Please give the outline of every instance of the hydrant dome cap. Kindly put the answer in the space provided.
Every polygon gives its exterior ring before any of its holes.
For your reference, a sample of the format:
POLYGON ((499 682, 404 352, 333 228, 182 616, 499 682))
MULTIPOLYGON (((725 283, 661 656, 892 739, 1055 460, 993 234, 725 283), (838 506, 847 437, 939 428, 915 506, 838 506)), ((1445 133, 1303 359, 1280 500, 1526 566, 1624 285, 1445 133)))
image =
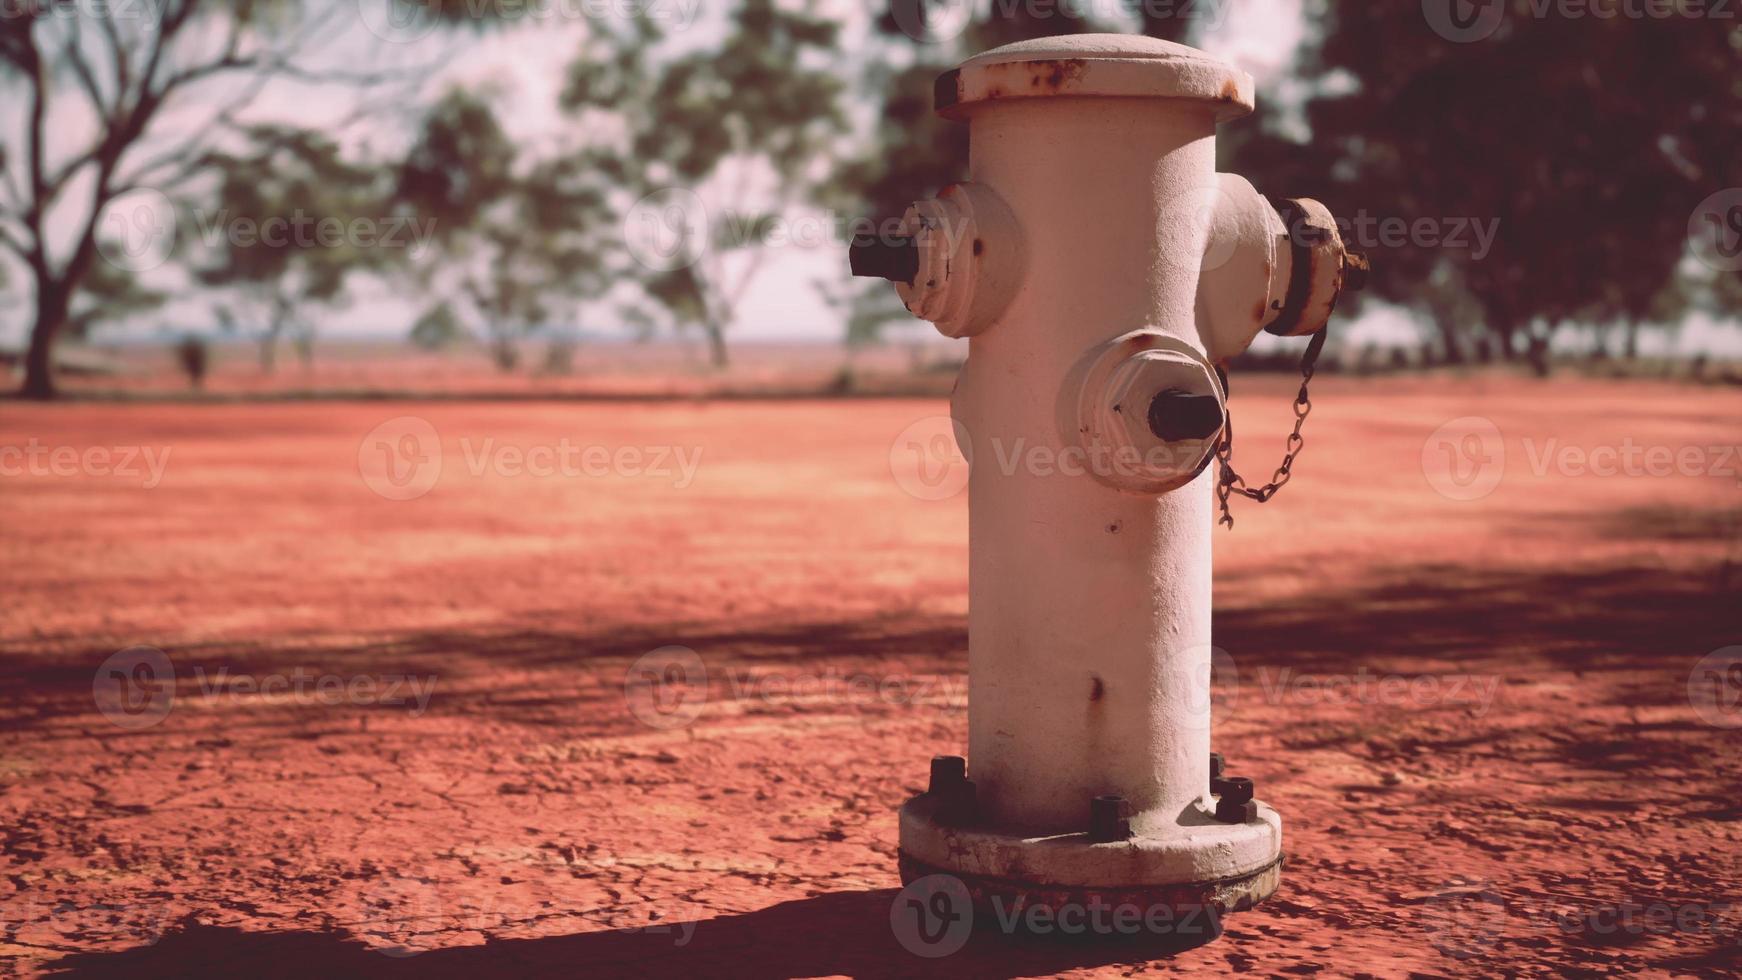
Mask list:
POLYGON ((1218 122, 1246 115, 1254 108, 1254 86, 1251 76, 1218 57, 1185 45, 1139 35, 1109 34, 1079 34, 1031 39, 997 47, 964 61, 959 67, 938 77, 935 92, 936 110, 947 118, 964 119, 970 106, 991 101, 1059 96, 1082 96, 1184 99, 1211 104, 1218 122))

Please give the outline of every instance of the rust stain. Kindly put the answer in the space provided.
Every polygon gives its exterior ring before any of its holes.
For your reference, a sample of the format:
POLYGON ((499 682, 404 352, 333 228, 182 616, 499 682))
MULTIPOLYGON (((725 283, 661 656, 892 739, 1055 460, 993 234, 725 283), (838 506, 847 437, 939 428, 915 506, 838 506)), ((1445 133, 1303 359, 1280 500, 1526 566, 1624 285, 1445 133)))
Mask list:
POLYGON ((1221 98, 1226 101, 1235 102, 1240 101, 1240 92, 1238 84, 1235 80, 1230 79, 1225 81, 1221 90, 1221 98))
POLYGON ((1001 77, 997 80, 1007 86, 1014 82, 1019 85, 1025 77, 1029 88, 1040 88, 1056 90, 1081 77, 1087 69, 1087 62, 1083 59, 1045 59, 986 66, 985 71, 989 77, 995 74, 1001 77))
POLYGON ((956 105, 960 100, 960 69, 952 69, 938 76, 934 84, 934 109, 939 110, 956 105))
MULTIPOLYGON (((1058 92, 1083 75, 1089 64, 1083 59, 1048 59, 989 65, 980 70, 985 81, 984 92, 978 97, 989 101, 1019 96, 1026 96, 1058 92)), ((959 79, 952 82, 960 99, 959 79)), ((939 107, 945 106, 940 96, 939 107)))

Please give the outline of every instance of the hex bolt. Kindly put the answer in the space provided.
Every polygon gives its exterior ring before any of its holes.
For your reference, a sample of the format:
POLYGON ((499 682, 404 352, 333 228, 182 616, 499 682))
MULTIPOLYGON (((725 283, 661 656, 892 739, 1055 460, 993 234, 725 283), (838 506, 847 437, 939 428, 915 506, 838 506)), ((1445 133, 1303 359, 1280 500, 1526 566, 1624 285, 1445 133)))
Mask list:
POLYGON ((918 275, 920 259, 917 241, 911 237, 892 236, 885 238, 856 238, 849 246, 850 273, 856 277, 882 278, 893 282, 912 283, 918 275))
POLYGON ((1236 803, 1224 798, 1217 803, 1215 814, 1218 821, 1235 824, 1250 822, 1257 820, 1257 803, 1251 799, 1241 803, 1236 803))
POLYGON ((1129 803, 1124 797, 1116 795, 1103 795, 1092 798, 1090 807, 1089 838, 1093 843, 1109 843, 1128 839, 1131 835, 1129 820, 1131 809, 1129 803))
POLYGON ((1225 762, 1224 758, 1220 753, 1212 752, 1210 755, 1210 777, 1213 783, 1223 777, 1225 770, 1225 762))
POLYGON ((1148 409, 1147 420, 1151 432, 1162 441, 1203 440, 1214 436, 1223 428, 1224 416, 1219 400, 1214 395, 1199 395, 1175 389, 1159 392, 1152 400, 1148 409))
POLYGON ((928 794, 936 800, 935 811, 936 818, 940 823, 959 826, 974 823, 978 813, 977 789, 974 783, 966 779, 966 760, 960 756, 937 756, 932 759, 928 794))
POLYGON ((964 757, 941 755, 932 757, 928 792, 939 793, 957 787, 966 782, 966 762, 964 757))

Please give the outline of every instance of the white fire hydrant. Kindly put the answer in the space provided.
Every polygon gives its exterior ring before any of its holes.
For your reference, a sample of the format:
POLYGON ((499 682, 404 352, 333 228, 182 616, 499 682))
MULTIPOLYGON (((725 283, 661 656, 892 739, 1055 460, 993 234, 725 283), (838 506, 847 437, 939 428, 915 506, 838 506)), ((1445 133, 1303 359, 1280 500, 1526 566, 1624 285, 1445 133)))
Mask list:
POLYGON ((1269 202, 1240 177, 1215 172, 1215 125, 1254 109, 1251 77, 1200 50, 1134 35, 1078 35, 1015 43, 978 55, 937 80, 937 111, 970 124, 970 179, 910 208, 896 239, 854 244, 854 273, 892 279, 908 308, 949 336, 972 338, 951 407, 970 454, 969 755, 934 760, 931 789, 901 809, 900 848, 904 880, 943 872, 965 882, 973 895, 1055 905, 1098 899, 1234 911, 1273 894, 1280 880, 1282 821, 1243 778, 1224 776, 1210 746, 1212 460, 1226 423, 1226 391, 1217 366, 1245 350, 1260 331, 1299 336, 1321 331, 1345 282, 1366 269, 1360 257, 1346 253, 1330 215, 1314 201, 1269 202))

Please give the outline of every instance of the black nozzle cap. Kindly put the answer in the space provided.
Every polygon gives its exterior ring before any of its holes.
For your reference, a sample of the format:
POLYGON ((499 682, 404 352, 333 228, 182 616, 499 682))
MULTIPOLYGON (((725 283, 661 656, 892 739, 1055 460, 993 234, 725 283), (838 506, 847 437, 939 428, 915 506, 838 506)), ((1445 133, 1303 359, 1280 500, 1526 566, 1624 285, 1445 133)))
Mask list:
POLYGON ((854 238, 849 248, 849 259, 851 274, 856 277, 882 278, 893 282, 912 283, 919 273, 919 252, 916 240, 910 237, 866 238, 854 238))
POLYGON ((1201 440, 1215 436, 1223 428, 1224 416, 1219 400, 1214 395, 1199 395, 1177 390, 1159 392, 1150 404, 1147 421, 1152 432, 1163 441, 1201 440))

